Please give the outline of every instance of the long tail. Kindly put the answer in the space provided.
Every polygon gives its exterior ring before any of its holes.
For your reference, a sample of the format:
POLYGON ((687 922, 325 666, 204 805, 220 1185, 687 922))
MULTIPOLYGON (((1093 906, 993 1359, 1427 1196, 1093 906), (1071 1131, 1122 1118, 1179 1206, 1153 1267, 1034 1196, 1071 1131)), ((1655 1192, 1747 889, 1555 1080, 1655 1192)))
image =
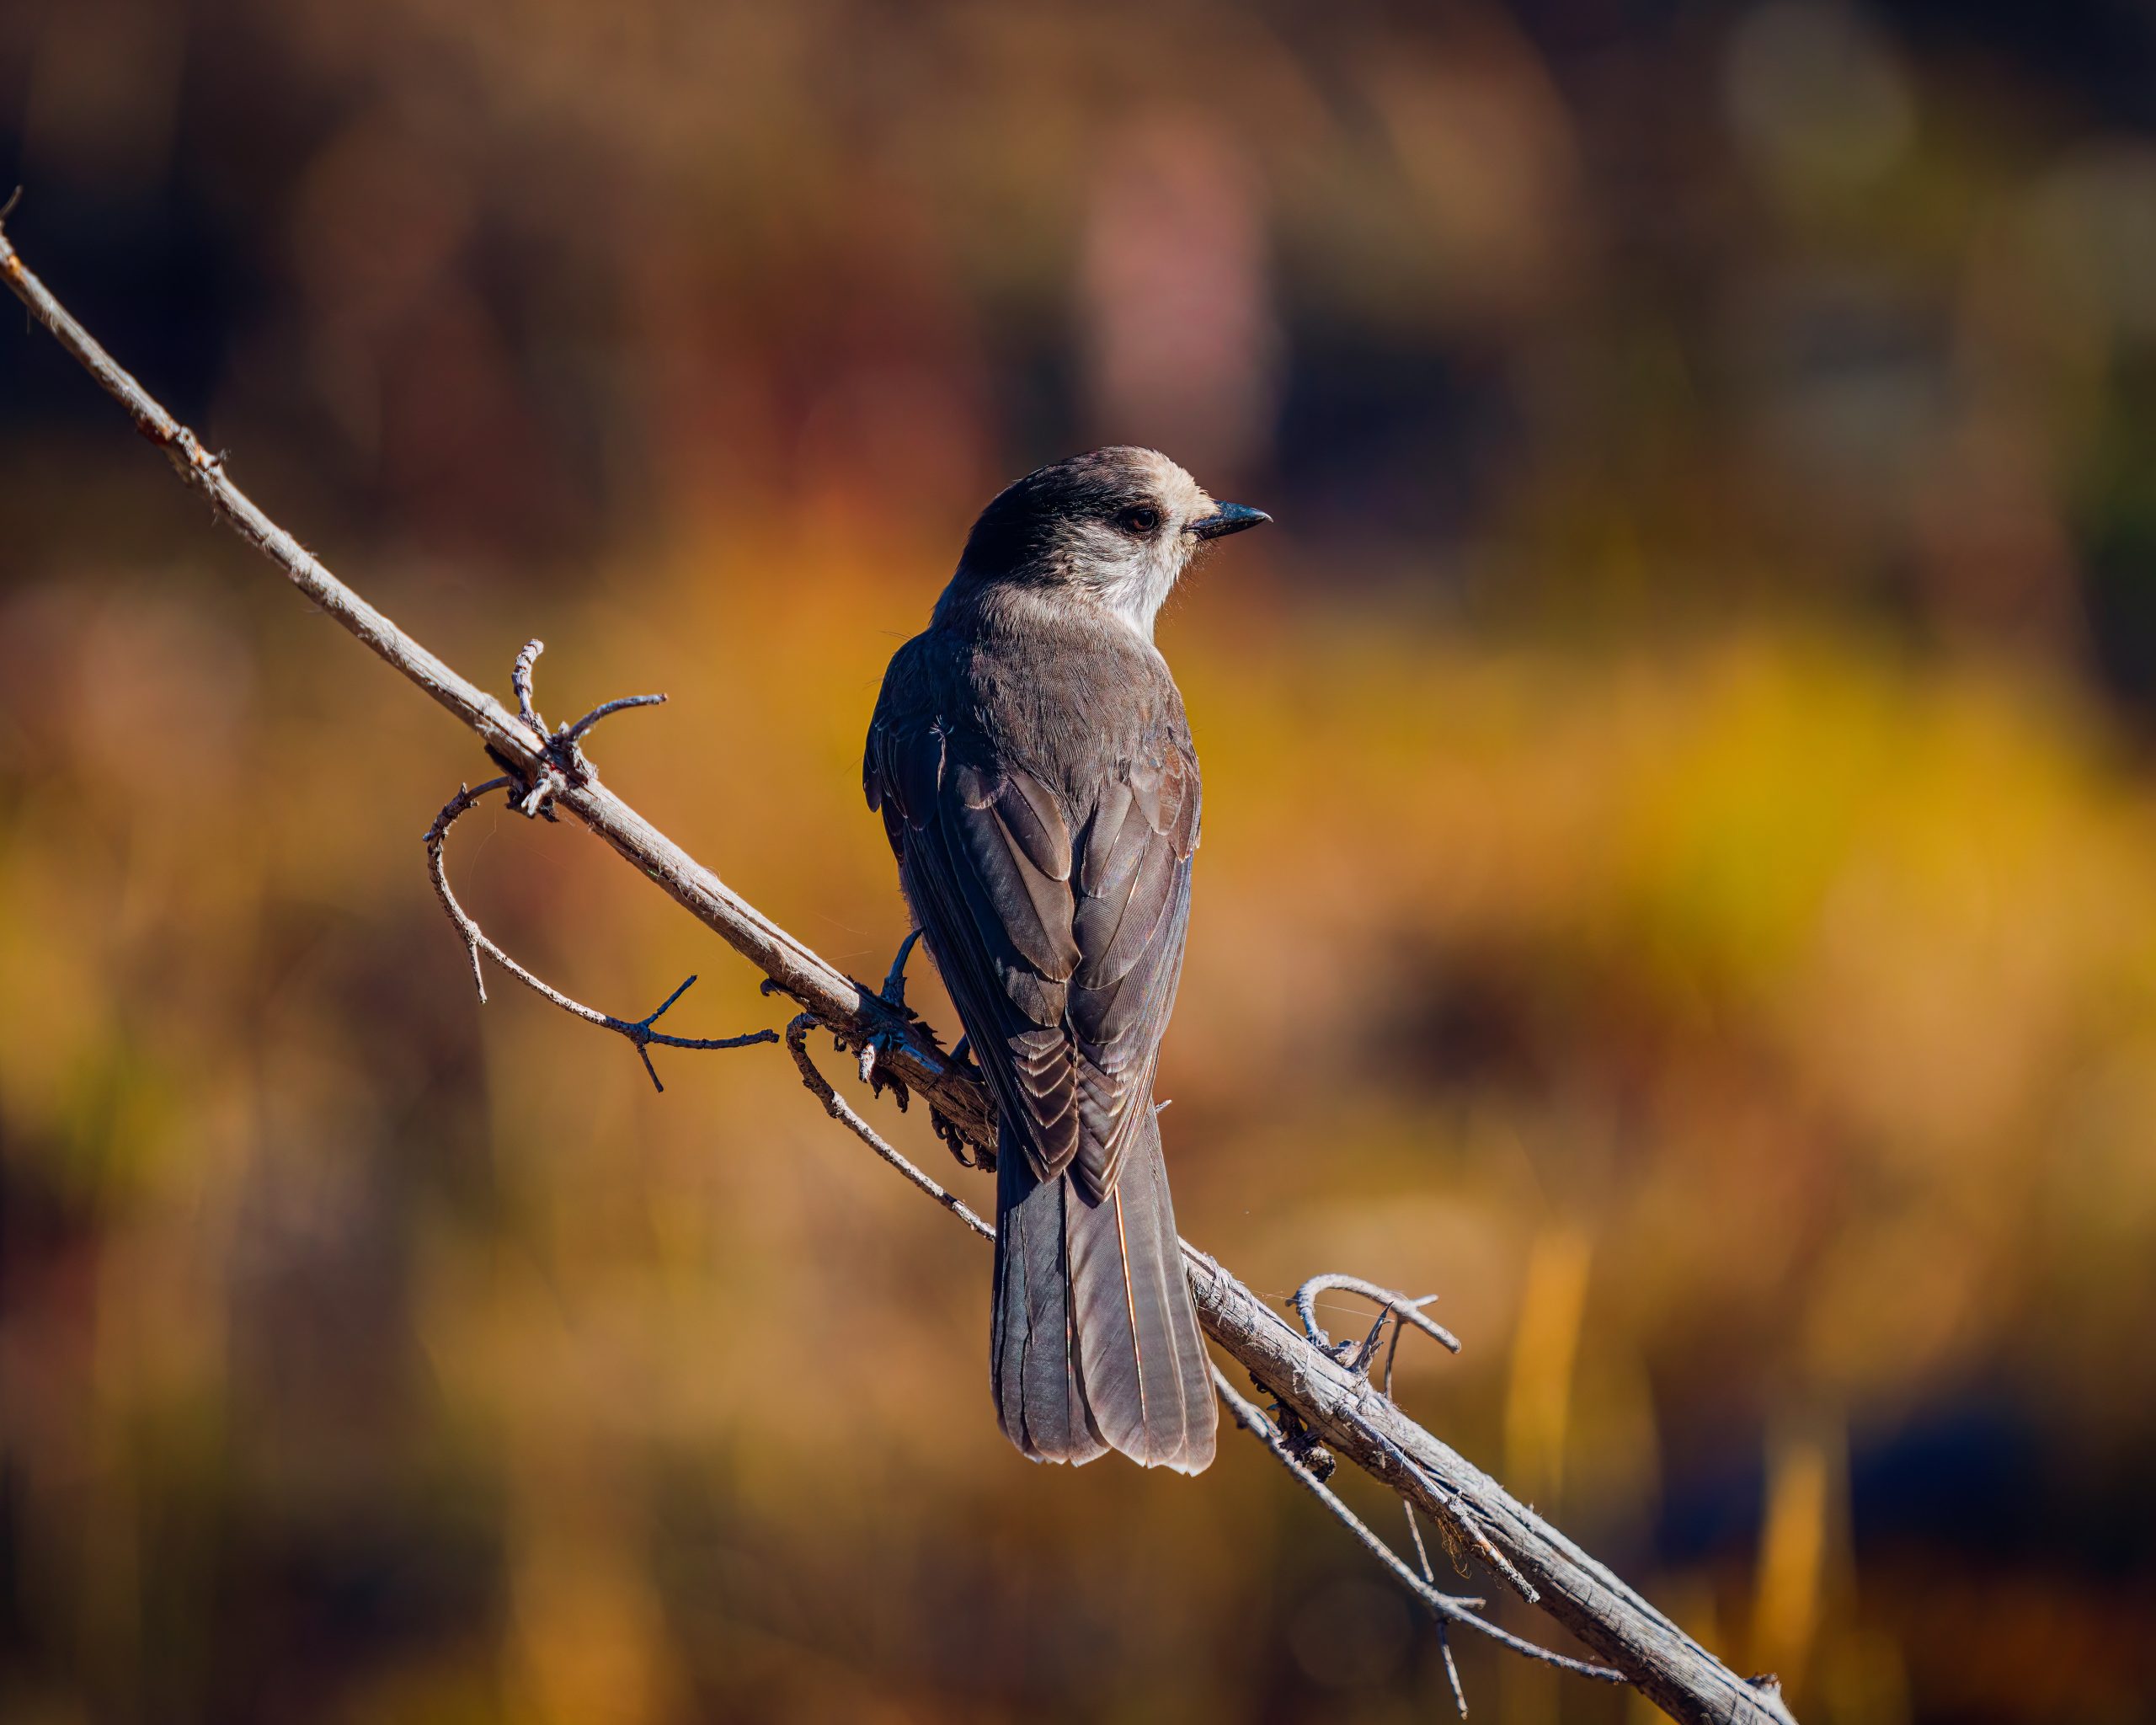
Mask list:
POLYGON ((1147 1466, 1166 1466, 1194 1475, 1210 1464, 1214 1450, 1218 1414, 1177 1237, 1157 1130, 1148 1114, 1124 1151, 1115 1188, 1097 1202, 1085 1196, 1067 1174, 1039 1182, 1014 1148, 1001 1157, 991 1364, 1001 1426, 1022 1451, 1038 1459, 1082 1464, 1113 1448, 1147 1466))

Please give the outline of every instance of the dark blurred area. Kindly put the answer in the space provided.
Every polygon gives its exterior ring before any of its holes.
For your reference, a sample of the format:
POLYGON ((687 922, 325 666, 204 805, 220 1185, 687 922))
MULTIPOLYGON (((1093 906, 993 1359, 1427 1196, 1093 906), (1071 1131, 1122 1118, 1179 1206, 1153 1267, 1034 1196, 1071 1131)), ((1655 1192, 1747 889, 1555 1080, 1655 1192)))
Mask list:
MULTIPOLYGON (((599 734, 607 780, 774 917, 856 975, 880 977, 905 917, 857 766, 882 664, 922 622, 975 510, 1028 467, 1100 441, 1150 443, 1279 522, 1204 566, 1162 620, 1208 772, 1192 948, 1161 1086, 1184 1231, 1273 1296, 1325 1268, 1440 1294, 1462 1358, 1401 1351, 1401 1397, 1746 1672, 1775 1669, 1807 1724, 2156 1717, 2156 14, 2141 3, 1611 0, 1389 6, 707 4, 705 0, 19 0, 0 6, 0 181, 25 260, 280 521, 454 665, 497 687, 529 634, 550 715, 651 688, 673 698, 599 734)), ((1406 1719, 1450 1709, 1433 1631, 1253 1445, 1231 1440, 1205 1481, 1031 1469, 995 1434, 985 1389, 987 1258, 826 1120, 774 1051, 660 1055, 662 1097, 627 1052, 502 981, 483 1009, 427 885, 418 835, 479 753, 222 531, 41 330, 0 338, 0 1716, 12 1722, 1406 1719)), ((451 848, 460 887, 510 948, 579 996, 635 1016, 700 972, 670 1023, 707 1036, 782 1022, 745 968, 579 833, 483 811, 451 848)), ((1460 1644, 1476 1718, 1613 1720, 1626 1700, 1460 1644)), ((949 1168, 922 1118, 880 1110, 910 1154, 949 1168)))

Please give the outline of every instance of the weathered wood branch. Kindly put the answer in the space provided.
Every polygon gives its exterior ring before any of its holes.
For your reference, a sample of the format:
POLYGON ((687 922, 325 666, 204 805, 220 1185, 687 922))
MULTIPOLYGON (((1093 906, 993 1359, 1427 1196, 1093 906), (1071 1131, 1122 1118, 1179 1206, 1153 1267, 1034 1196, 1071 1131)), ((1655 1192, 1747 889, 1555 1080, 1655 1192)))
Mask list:
MULTIPOLYGON (((880 1069, 924 1097, 974 1143, 992 1144, 991 1109, 977 1081, 921 1027, 767 918, 600 782, 566 732, 553 736, 451 668, 338 579, 232 482, 225 466, 114 360, 28 269, 0 229, 0 275, 29 311, 91 374, 225 522, 275 563, 309 600, 477 734, 490 753, 557 808, 568 811, 764 973, 772 985, 854 1049, 873 1047, 880 1069)), ((1414 1421, 1368 1381, 1298 1332, 1213 1258, 1185 1244, 1200 1320, 1211 1338, 1340 1453, 1496 1559, 1492 1566, 1678 1720, 1794 1725, 1773 1681, 1748 1682, 1720 1664, 1625 1583, 1414 1421)))

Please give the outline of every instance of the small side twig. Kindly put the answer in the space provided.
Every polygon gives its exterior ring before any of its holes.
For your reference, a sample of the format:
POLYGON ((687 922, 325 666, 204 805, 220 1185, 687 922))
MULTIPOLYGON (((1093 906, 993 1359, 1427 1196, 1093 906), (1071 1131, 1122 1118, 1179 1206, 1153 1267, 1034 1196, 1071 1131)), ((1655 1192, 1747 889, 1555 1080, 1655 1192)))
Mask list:
POLYGON ((534 685, 536 663, 545 649, 544 641, 536 638, 526 641, 513 663, 511 682, 520 719, 536 735, 536 768, 528 771, 491 745, 488 751, 498 764, 510 769, 518 793, 511 804, 528 818, 554 820, 552 804, 568 789, 587 788, 596 782, 596 773, 579 747, 580 740, 602 720, 622 710, 664 703, 667 698, 662 692, 621 697, 600 704, 572 724, 565 723, 551 734, 535 704, 534 685))
POLYGON ((558 734, 559 740, 573 745, 600 721, 615 713, 627 709, 664 703, 668 697, 663 692, 621 697, 602 703, 571 725, 565 725, 558 734))
POLYGON ((1462 1682, 1449 1638, 1449 1627, 1444 1621, 1439 1621, 1435 1625, 1439 1647, 1458 1717, 1464 1720, 1468 1717, 1469 1709, 1462 1682))
POLYGON ((1616 1669, 1571 1658, 1519 1638, 1476 1614, 1484 1599, 1445 1594, 1410 1567, 1288 1448, 1276 1429, 1256 1405, 1240 1394, 1217 1365, 1211 1367, 1215 1389, 1238 1425, 1255 1435, 1307 1491, 1310 1492, 1398 1579, 1443 1622, 1464 1623, 1524 1657, 1599 1681, 1625 1682, 1625 1674, 1616 1669))
MULTIPOLYGON (((1318 1294, 1331 1290, 1349 1291, 1373 1300, 1401 1322, 1412 1324, 1456 1355, 1462 1348, 1456 1336, 1424 1315, 1421 1308, 1438 1297, 1434 1295, 1412 1299, 1362 1278, 1340 1274, 1327 1273, 1310 1277, 1297 1290, 1294 1302, 1307 1337, 1314 1344, 1347 1359, 1317 1321, 1314 1305, 1318 1294)), ((1365 1343, 1362 1364, 1365 1368, 1374 1348, 1365 1343)))
POLYGON ((534 638, 526 642, 515 660, 512 672, 512 689, 518 702, 519 716, 544 739, 547 729, 534 705, 533 681, 536 661, 546 649, 543 640, 534 638))
MULTIPOLYGON (((1435 1584, 1435 1573, 1412 1498, 1403 1494, 1400 1500, 1420 1568, 1426 1579, 1435 1584)), ((1468 1706, 1445 1625, 1441 1621, 1436 1626, 1441 1652, 1459 1716, 1464 1720, 1468 1715, 1468 1706)), ((1405 1327, 1396 1323, 1391 1334, 1385 1362, 1383 1388, 1388 1400, 1393 1397, 1393 1381, 1400 1339, 1405 1327)), ((1449 1557, 1460 1574, 1467 1573, 1452 1532, 1440 1526, 1447 1544, 1449 1557)))
POLYGON ((1477 1525, 1464 1498, 1390 1439, 1357 1407, 1348 1410, 1348 1416, 1401 1477, 1417 1478, 1430 1491, 1444 1519, 1440 1520, 1441 1530, 1449 1523, 1449 1541, 1454 1533, 1529 1605, 1540 1603, 1540 1592, 1492 1541, 1477 1525))
MULTIPOLYGON (((1450 1642, 1447 1623, 1441 1619, 1434 1626, 1449 1686, 1460 1718, 1468 1717, 1469 1707, 1450 1642)), ((1436 1584, 1436 1576, 1412 1501, 1403 1496, 1401 1500, 1422 1575, 1433 1588, 1436 1584)))
POLYGON ((993 1241, 995 1231, 958 1198, 939 1184, 874 1131, 862 1117, 842 1099, 817 1067, 805 1044, 809 1032, 825 1026, 814 1014, 803 1012, 788 1024, 784 1039, 802 1074, 804 1083, 832 1119, 844 1124, 882 1159, 916 1187, 955 1215, 978 1236, 993 1241))
POLYGON ((450 885, 446 868, 445 844, 449 828, 483 797, 498 789, 515 790, 515 780, 505 775, 472 788, 461 788, 444 807, 424 836, 431 879, 438 897, 465 944, 480 1001, 488 999, 479 955, 486 954, 531 990, 574 1016, 625 1037, 636 1049, 658 1092, 664 1090, 648 1054, 651 1044, 689 1050, 728 1049, 776 1042, 778 1033, 770 1028, 727 1039, 684 1039, 656 1031, 654 1025, 697 979, 692 974, 650 1014, 637 1022, 621 1019, 568 996, 521 965, 494 942, 458 902, 450 885))

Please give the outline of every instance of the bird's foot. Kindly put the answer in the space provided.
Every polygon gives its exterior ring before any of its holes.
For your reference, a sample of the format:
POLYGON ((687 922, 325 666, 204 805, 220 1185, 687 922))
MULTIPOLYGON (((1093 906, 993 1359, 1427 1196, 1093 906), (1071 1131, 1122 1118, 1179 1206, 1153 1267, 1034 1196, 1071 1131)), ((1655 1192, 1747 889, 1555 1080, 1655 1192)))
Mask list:
MULTIPOLYGON (((871 1034, 858 1049, 860 1079, 877 1094, 889 1087, 903 1113, 910 1097, 908 1088, 883 1065, 883 1056, 898 1044, 896 1031, 879 1031, 871 1034)), ((895 953, 878 999, 910 1023, 921 1023, 920 1016, 905 1000, 905 969, 924 932, 917 927, 908 933, 895 953)), ((997 1167, 995 1151, 970 1140, 958 1122, 931 1108, 931 1124, 961 1166, 992 1172, 997 1167)), ((947 1058, 979 1082, 980 1075, 970 1060, 969 1039, 963 1034, 947 1058)))
MULTIPOLYGON (((905 1111, 911 1094, 905 1084, 883 1067, 883 1057, 899 1045, 899 1037, 894 1028, 873 1032, 857 1049, 858 1076, 879 1097, 888 1087, 893 1093, 902 1113, 905 1111)), ((916 927, 902 941, 889 967, 883 986, 873 997, 910 1024, 919 1022, 919 1016, 905 1001, 905 969, 914 948, 921 938, 922 931, 916 927)))
POLYGON ((931 1109, 931 1125, 961 1167, 993 1172, 998 1166, 996 1153, 992 1148, 973 1140, 958 1123, 942 1112, 931 1109))
MULTIPOLYGON (((992 1172, 998 1167, 995 1149, 969 1139, 957 1122, 939 1113, 931 1113, 931 1123, 960 1166, 992 1172)), ((963 1034, 948 1057, 952 1064, 978 1084, 985 1082, 977 1064, 971 1059, 969 1038, 963 1034)))

